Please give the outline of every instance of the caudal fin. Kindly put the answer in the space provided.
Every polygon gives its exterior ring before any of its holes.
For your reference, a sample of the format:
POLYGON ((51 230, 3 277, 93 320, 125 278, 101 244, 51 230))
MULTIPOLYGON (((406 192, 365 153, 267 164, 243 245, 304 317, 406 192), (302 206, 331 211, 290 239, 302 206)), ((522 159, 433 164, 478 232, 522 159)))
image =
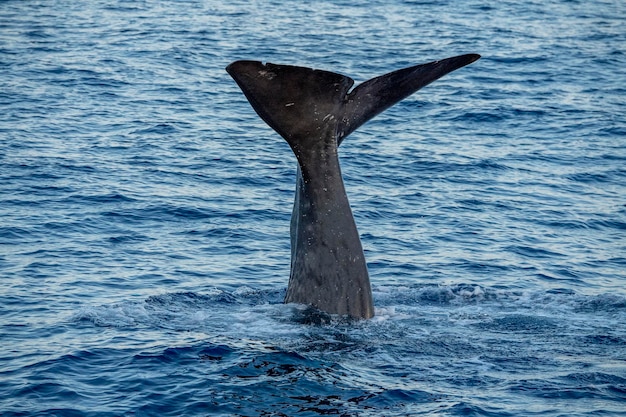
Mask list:
POLYGON ((294 139, 312 136, 317 129, 328 120, 327 115, 335 115, 340 112, 346 96, 354 81, 348 77, 335 73, 296 66, 280 65, 255 61, 236 61, 229 65, 226 69, 240 87, 259 116, 291 144, 294 139))
POLYGON ((338 136, 340 140, 346 137, 360 126, 378 114, 432 82, 453 71, 469 64, 479 59, 481 55, 475 54, 466 54, 399 70, 371 79, 359 85, 350 92, 343 107, 343 118, 338 130, 338 136))
POLYGON ((364 123, 399 101, 446 74, 471 63, 480 58, 478 54, 466 54, 396 71, 374 78, 359 85, 350 92, 354 82, 351 78, 336 73, 297 66, 266 64, 256 61, 236 61, 229 65, 226 69, 240 87, 259 116, 293 146, 293 142, 310 136, 326 125, 335 125, 339 142, 364 123))

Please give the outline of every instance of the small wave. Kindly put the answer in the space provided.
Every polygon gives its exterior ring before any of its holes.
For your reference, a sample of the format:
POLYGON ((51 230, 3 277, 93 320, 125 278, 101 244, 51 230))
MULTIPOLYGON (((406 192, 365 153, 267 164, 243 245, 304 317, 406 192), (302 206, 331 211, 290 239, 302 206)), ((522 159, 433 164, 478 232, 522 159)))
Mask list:
POLYGON ((0 227, 0 244, 14 244, 16 241, 25 239, 32 235, 31 230, 21 227, 13 227, 10 226, 6 227, 0 227))
POLYGON ((574 307, 576 311, 581 312, 593 313, 594 312, 605 312, 616 313, 621 312, 626 313, 626 297, 614 294, 600 294, 600 295, 585 297, 576 297, 576 302, 574 307))
POLYGON ((408 287, 386 286, 377 286, 373 288, 375 298, 381 300, 385 304, 387 303, 415 305, 445 305, 473 303, 480 301, 496 300, 500 297, 508 297, 515 292, 508 294, 507 292, 493 289, 486 289, 478 285, 468 284, 444 285, 431 284, 433 285, 417 285, 408 287))
POLYGON ((98 194, 88 195, 74 194, 68 197, 63 200, 64 202, 73 203, 77 202, 92 203, 104 204, 111 203, 118 203, 133 202, 137 199, 118 193, 106 193, 104 194, 98 194))
POLYGON ((561 257, 565 256, 564 254, 549 250, 535 247, 524 246, 518 245, 510 246, 503 248, 510 252, 526 257, 534 259, 551 259, 557 257, 561 257))
POLYGON ((157 307, 166 308, 171 310, 207 308, 217 303, 224 303, 229 304, 238 302, 237 297, 231 293, 215 289, 211 293, 205 294, 199 294, 192 292, 166 294, 149 297, 145 302, 147 305, 157 307))
POLYGON ((529 333, 536 332, 542 333, 557 327, 557 323, 556 319, 536 316, 530 316, 515 314, 504 316, 505 317, 496 318, 489 322, 482 322, 476 325, 477 327, 494 331, 517 332, 525 332, 529 333))
POLYGON ((145 128, 136 130, 131 133, 134 135, 140 135, 138 136, 154 134, 161 135, 170 135, 176 133, 178 129, 174 125, 167 123, 161 123, 145 128))
POLYGON ((169 293, 151 296, 142 301, 128 301, 99 306, 84 306, 71 318, 75 321, 85 321, 90 322, 99 327, 114 327, 118 328, 135 327, 149 327, 185 330, 193 329, 210 331, 214 322, 236 314, 241 311, 245 311, 246 307, 253 307, 258 305, 275 304, 282 300, 282 291, 269 291, 255 290, 248 287, 243 287, 231 292, 215 288, 203 294, 188 292, 169 293), (212 322, 205 325, 205 321, 212 322))
POLYGON ((106 217, 119 218, 122 222, 133 223, 141 223, 147 220, 163 221, 166 220, 204 220, 216 217, 221 217, 221 213, 216 213, 209 209, 205 209, 193 207, 189 207, 166 204, 159 204, 157 205, 151 205, 147 207, 131 207, 108 210, 103 210, 101 214, 106 217))
POLYGON ((513 385, 509 387, 510 390, 524 393, 529 396, 555 400, 599 400, 616 401, 616 393, 624 392, 623 382, 605 382, 620 380, 621 378, 613 376, 598 378, 598 374, 571 374, 565 377, 555 380, 525 380, 513 385), (592 380, 601 381, 595 383, 591 382, 592 380))
POLYGON ((113 236, 108 238, 108 241, 113 244, 124 244, 144 242, 155 239, 143 234, 137 233, 129 233, 123 235, 113 236))
POLYGON ((618 348, 621 347, 626 347, 626 337, 619 336, 608 334, 594 334, 581 337, 580 336, 580 340, 583 344, 588 345, 613 346, 618 348))

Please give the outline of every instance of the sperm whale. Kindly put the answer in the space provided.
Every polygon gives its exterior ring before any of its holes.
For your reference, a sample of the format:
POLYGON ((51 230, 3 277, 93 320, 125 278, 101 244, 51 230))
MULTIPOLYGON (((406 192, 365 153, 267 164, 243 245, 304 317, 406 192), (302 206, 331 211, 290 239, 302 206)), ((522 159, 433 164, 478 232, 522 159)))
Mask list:
POLYGON ((239 86, 255 111, 263 120, 288 142, 298 162, 295 199, 291 222, 291 269, 285 302, 307 304, 328 313, 367 319, 374 316, 374 307, 370 282, 363 249, 344 186, 338 156, 338 145, 352 132, 371 118, 435 80, 480 58, 478 54, 466 54, 398 70, 369 80, 352 89, 354 81, 347 76, 327 71, 288 65, 279 65, 257 61, 234 61, 226 69, 239 86))

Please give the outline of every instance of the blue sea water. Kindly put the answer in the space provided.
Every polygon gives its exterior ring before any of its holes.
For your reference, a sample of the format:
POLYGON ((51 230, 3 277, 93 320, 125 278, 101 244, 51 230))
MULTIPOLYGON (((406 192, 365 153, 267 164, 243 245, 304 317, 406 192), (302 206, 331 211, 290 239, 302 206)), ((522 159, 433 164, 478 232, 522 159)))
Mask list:
POLYGON ((340 415, 345 416, 626 416, 626 7, 623 1, 340 1, 298 2, 276 1, 8 1, 0 2, 0 410, 2 416, 294 416, 340 415), (314 67, 350 75, 357 83, 396 69, 464 53, 481 53, 482 59, 439 80, 370 121, 345 140, 340 149, 343 174, 368 261, 377 315, 370 321, 311 324, 305 307, 282 304, 289 273, 289 224, 297 163, 286 143, 259 119, 223 68, 237 58, 314 67))

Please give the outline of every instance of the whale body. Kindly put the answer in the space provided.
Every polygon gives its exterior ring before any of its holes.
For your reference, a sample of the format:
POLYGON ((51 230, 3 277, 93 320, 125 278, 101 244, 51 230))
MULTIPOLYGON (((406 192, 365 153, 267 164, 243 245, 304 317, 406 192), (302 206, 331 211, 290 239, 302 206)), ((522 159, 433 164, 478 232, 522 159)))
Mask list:
POLYGON ((341 74, 303 67, 248 61, 234 61, 226 69, 239 86, 258 115, 288 142, 298 161, 295 198, 291 222, 291 269, 285 302, 307 304, 328 313, 368 319, 374 316, 374 308, 368 271, 360 239, 343 183, 338 156, 338 145, 353 131, 376 115, 423 87, 450 72, 476 61, 480 56, 476 54, 467 54, 398 70, 369 80, 351 89, 355 81, 341 74))

